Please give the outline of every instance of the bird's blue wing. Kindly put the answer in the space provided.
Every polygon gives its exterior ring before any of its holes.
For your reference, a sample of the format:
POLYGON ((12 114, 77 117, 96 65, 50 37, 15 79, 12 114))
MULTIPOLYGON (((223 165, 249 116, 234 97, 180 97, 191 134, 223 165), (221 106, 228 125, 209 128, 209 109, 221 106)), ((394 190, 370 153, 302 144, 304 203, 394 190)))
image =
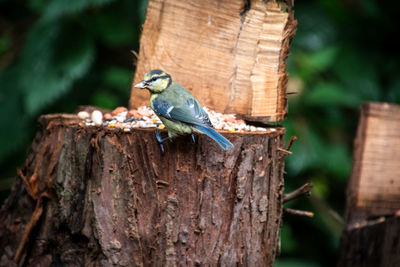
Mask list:
POLYGON ((211 138, 215 141, 225 150, 227 150, 235 146, 232 143, 219 133, 213 129, 211 128, 197 125, 193 126, 211 138))
POLYGON ((175 106, 170 104, 165 100, 160 97, 156 97, 152 102, 155 113, 158 115, 174 121, 178 121, 183 122, 194 125, 198 125, 213 128, 212 124, 207 114, 200 105, 194 98, 189 98, 185 104, 179 106, 175 106))

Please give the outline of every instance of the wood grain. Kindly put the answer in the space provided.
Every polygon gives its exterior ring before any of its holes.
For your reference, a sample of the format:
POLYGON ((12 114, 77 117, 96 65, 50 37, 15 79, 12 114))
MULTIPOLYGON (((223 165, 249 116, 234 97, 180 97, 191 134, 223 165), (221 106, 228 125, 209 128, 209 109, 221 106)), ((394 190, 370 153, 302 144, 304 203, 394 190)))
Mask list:
POLYGON ((357 135, 355 142, 353 170, 348 189, 347 220, 349 223, 371 217, 393 215, 400 207, 400 106, 386 103, 367 103, 362 106, 361 115, 357 135))
POLYGON ((367 103, 362 105, 360 119, 354 146, 354 152, 353 169, 348 186, 345 225, 341 238, 339 253, 338 266, 367 267, 371 266, 394 267, 400 265, 400 241, 399 237, 400 225, 400 173, 399 169, 400 163, 400 106, 386 103, 367 103))
MULTIPOLYGON (((161 69, 171 74, 173 79, 191 91, 201 104, 219 112, 240 114, 251 120, 266 121, 280 121, 286 116, 287 108, 286 87, 288 76, 285 70, 290 41, 295 32, 296 22, 293 18, 292 5, 279 1, 212 0, 194 1, 172 0, 150 0, 140 42, 140 51, 137 68, 134 79, 134 84, 143 79, 144 73, 152 69, 161 69)), ((132 87, 130 103, 131 108, 148 104, 148 93, 132 87)))

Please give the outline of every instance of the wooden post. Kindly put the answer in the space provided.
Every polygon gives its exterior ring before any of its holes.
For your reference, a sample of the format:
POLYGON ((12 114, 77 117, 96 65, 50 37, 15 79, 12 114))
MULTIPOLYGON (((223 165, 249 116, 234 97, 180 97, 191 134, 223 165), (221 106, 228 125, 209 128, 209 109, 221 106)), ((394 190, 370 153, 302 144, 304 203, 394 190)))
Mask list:
POLYGON ((3 266, 27 265, 34 266, 56 264, 71 264, 82 266, 219 266, 272 266, 278 247, 282 211, 283 169, 285 154, 278 149, 284 145, 284 128, 261 134, 223 133, 235 145, 234 149, 224 152, 204 135, 197 136, 197 144, 191 143, 190 136, 166 143, 166 153, 162 155, 154 134, 154 129, 139 129, 127 132, 113 128, 81 126, 75 115, 47 115, 40 118, 40 128, 25 164, 18 173, 20 177, 7 201, 0 212, 0 256, 3 266))
MULTIPOLYGON (((144 73, 152 69, 161 69, 171 74, 173 79, 185 86, 204 105, 218 112, 240 114, 248 120, 261 121, 278 121, 285 118, 287 111, 286 87, 288 75, 285 71, 290 42, 296 30, 296 22, 293 17, 293 1, 233 0, 216 1, 212 0, 193 1, 177 0, 150 0, 140 42, 140 54, 134 79, 135 83, 143 79, 144 73)), ((148 105, 148 92, 137 90, 131 90, 130 107, 148 105)))
POLYGON ((346 226, 342 236, 340 252, 339 266, 400 266, 400 241, 399 237, 400 225, 400 168, 400 106, 383 103, 367 103, 362 106, 361 115, 355 142, 353 169, 347 192, 346 226))

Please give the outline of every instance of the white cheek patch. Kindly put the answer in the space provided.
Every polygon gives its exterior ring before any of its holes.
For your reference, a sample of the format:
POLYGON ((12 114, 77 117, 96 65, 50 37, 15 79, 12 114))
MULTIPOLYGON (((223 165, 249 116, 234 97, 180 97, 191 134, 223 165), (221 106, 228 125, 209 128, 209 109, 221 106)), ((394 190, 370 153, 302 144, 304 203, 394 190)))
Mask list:
POLYGON ((156 85, 160 84, 161 80, 162 79, 158 79, 156 80, 151 82, 150 84, 152 85, 156 85))

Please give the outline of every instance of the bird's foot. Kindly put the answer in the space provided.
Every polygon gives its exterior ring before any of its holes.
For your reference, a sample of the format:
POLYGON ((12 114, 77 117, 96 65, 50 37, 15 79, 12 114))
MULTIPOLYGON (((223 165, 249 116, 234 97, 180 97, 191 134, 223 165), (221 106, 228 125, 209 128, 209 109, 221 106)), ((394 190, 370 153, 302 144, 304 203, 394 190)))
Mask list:
POLYGON ((165 151, 164 148, 163 142, 164 142, 170 138, 168 137, 162 138, 161 134, 162 133, 158 130, 155 131, 156 138, 160 146, 160 148, 163 155, 165 151))
POLYGON ((194 144, 196 144, 196 140, 194 134, 192 132, 191 136, 192 142, 194 144))
POLYGON ((160 143, 162 143, 169 139, 169 138, 168 136, 164 138, 162 138, 161 134, 162 133, 158 130, 155 131, 157 141, 160 143))
POLYGON ((156 138, 159 143, 163 143, 162 142, 161 132, 158 130, 155 131, 156 138))

